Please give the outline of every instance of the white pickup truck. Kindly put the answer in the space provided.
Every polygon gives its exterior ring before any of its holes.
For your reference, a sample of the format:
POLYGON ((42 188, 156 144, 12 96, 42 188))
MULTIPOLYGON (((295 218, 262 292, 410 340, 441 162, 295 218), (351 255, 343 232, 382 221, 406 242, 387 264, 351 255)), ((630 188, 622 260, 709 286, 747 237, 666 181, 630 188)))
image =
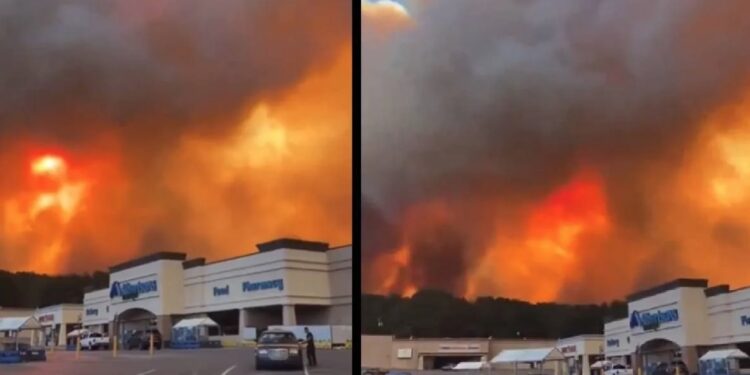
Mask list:
POLYGON ((633 370, 624 366, 620 364, 615 364, 605 369, 604 374, 605 375, 633 375, 633 370))
POLYGON ((93 350, 97 350, 103 348, 105 349, 109 347, 109 337, 103 335, 99 333, 89 333, 81 337, 80 345, 82 349, 93 350))

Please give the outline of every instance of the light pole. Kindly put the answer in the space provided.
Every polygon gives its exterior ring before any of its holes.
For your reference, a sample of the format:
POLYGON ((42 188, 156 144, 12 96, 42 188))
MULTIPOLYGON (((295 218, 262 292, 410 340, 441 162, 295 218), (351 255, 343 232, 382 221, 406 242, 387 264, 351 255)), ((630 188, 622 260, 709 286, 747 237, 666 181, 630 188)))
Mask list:
POLYGON ((110 338, 110 345, 112 350, 112 354, 113 358, 117 358, 118 344, 118 339, 120 335, 118 331, 118 320, 119 314, 115 313, 113 317, 112 328, 109 334, 110 338))

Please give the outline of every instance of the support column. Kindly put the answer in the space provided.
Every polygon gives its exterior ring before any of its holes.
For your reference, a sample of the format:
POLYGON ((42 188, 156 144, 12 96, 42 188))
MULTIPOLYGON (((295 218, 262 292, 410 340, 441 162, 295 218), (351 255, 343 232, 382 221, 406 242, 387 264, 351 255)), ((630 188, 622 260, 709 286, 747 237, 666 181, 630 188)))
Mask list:
POLYGON ((583 354, 582 355, 582 361, 581 371, 582 375, 591 375, 589 356, 585 353, 583 354))
POLYGON ((296 325, 297 323, 295 310, 295 306, 293 305, 284 305, 282 306, 283 318, 283 325, 296 325))
POLYGON ((67 333, 68 333, 66 329, 67 325, 63 323, 61 323, 58 337, 58 345, 63 345, 64 347, 67 343, 67 333))
POLYGON ((641 375, 645 374, 645 362, 642 354, 637 351, 632 354, 631 355, 631 360, 633 372, 634 375, 641 375))
POLYGON ((239 311, 239 318, 238 322, 239 328, 240 341, 244 341, 245 339, 245 332, 247 324, 247 314, 245 310, 246 309, 240 308, 239 311))
POLYGON ((156 327, 162 335, 162 340, 167 341, 171 340, 172 322, 171 316, 167 315, 161 315, 156 317, 156 327))
POLYGON ((690 374, 698 373, 698 362, 697 347, 693 346, 681 347, 681 358, 687 367, 690 374))

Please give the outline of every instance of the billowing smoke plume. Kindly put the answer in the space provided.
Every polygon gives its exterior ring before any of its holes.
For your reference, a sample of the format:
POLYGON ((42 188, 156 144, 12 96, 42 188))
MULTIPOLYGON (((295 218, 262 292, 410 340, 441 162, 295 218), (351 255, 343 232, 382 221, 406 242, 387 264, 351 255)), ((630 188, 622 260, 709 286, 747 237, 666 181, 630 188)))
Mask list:
POLYGON ((294 236, 339 243, 350 242, 351 191, 351 6, 349 1, 293 2, 225 0, 87 1, 28 2, 19 0, 0 3, 0 161, 4 176, 0 180, 0 267, 50 272, 77 271, 107 266, 147 251, 185 251, 195 256, 218 257, 253 252, 255 243, 281 236, 294 236), (50 161, 47 172, 30 167, 43 158, 60 158, 60 170, 50 161))
POLYGON ((750 80, 750 24, 742 18, 750 9, 747 1, 629 1, 569 0, 559 1, 404 1, 403 9, 392 2, 365 2, 363 14, 363 186, 366 202, 363 223, 365 290, 372 292, 408 293, 422 287, 438 287, 466 296, 493 294, 537 300, 594 301, 621 297, 635 289, 676 277, 701 276, 716 282, 750 283, 750 279, 738 265, 750 260, 746 238, 750 222, 742 213, 749 207, 750 151, 750 80))

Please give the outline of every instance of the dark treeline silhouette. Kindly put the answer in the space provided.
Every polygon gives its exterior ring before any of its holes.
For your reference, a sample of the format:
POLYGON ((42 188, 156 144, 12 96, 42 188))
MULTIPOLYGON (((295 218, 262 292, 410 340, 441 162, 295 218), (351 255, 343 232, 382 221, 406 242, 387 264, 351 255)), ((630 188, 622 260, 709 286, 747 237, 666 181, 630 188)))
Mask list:
POLYGON ((524 301, 490 297, 481 297, 471 302, 442 291, 422 290, 410 298, 405 298, 395 295, 387 296, 363 294, 361 307, 362 327, 362 334, 390 334, 400 337, 480 337, 511 338, 521 337, 532 338, 561 338, 584 334, 602 334, 604 321, 627 317, 627 303, 620 301, 597 305, 570 305, 554 303, 532 304, 524 301))
POLYGON ((0 270, 0 307, 14 307, 33 308, 65 303, 76 303, 81 304, 83 300, 84 289, 91 290, 105 288, 109 286, 109 278, 107 273, 98 271, 91 274, 50 276, 26 272, 20 272, 14 273, 0 270))

